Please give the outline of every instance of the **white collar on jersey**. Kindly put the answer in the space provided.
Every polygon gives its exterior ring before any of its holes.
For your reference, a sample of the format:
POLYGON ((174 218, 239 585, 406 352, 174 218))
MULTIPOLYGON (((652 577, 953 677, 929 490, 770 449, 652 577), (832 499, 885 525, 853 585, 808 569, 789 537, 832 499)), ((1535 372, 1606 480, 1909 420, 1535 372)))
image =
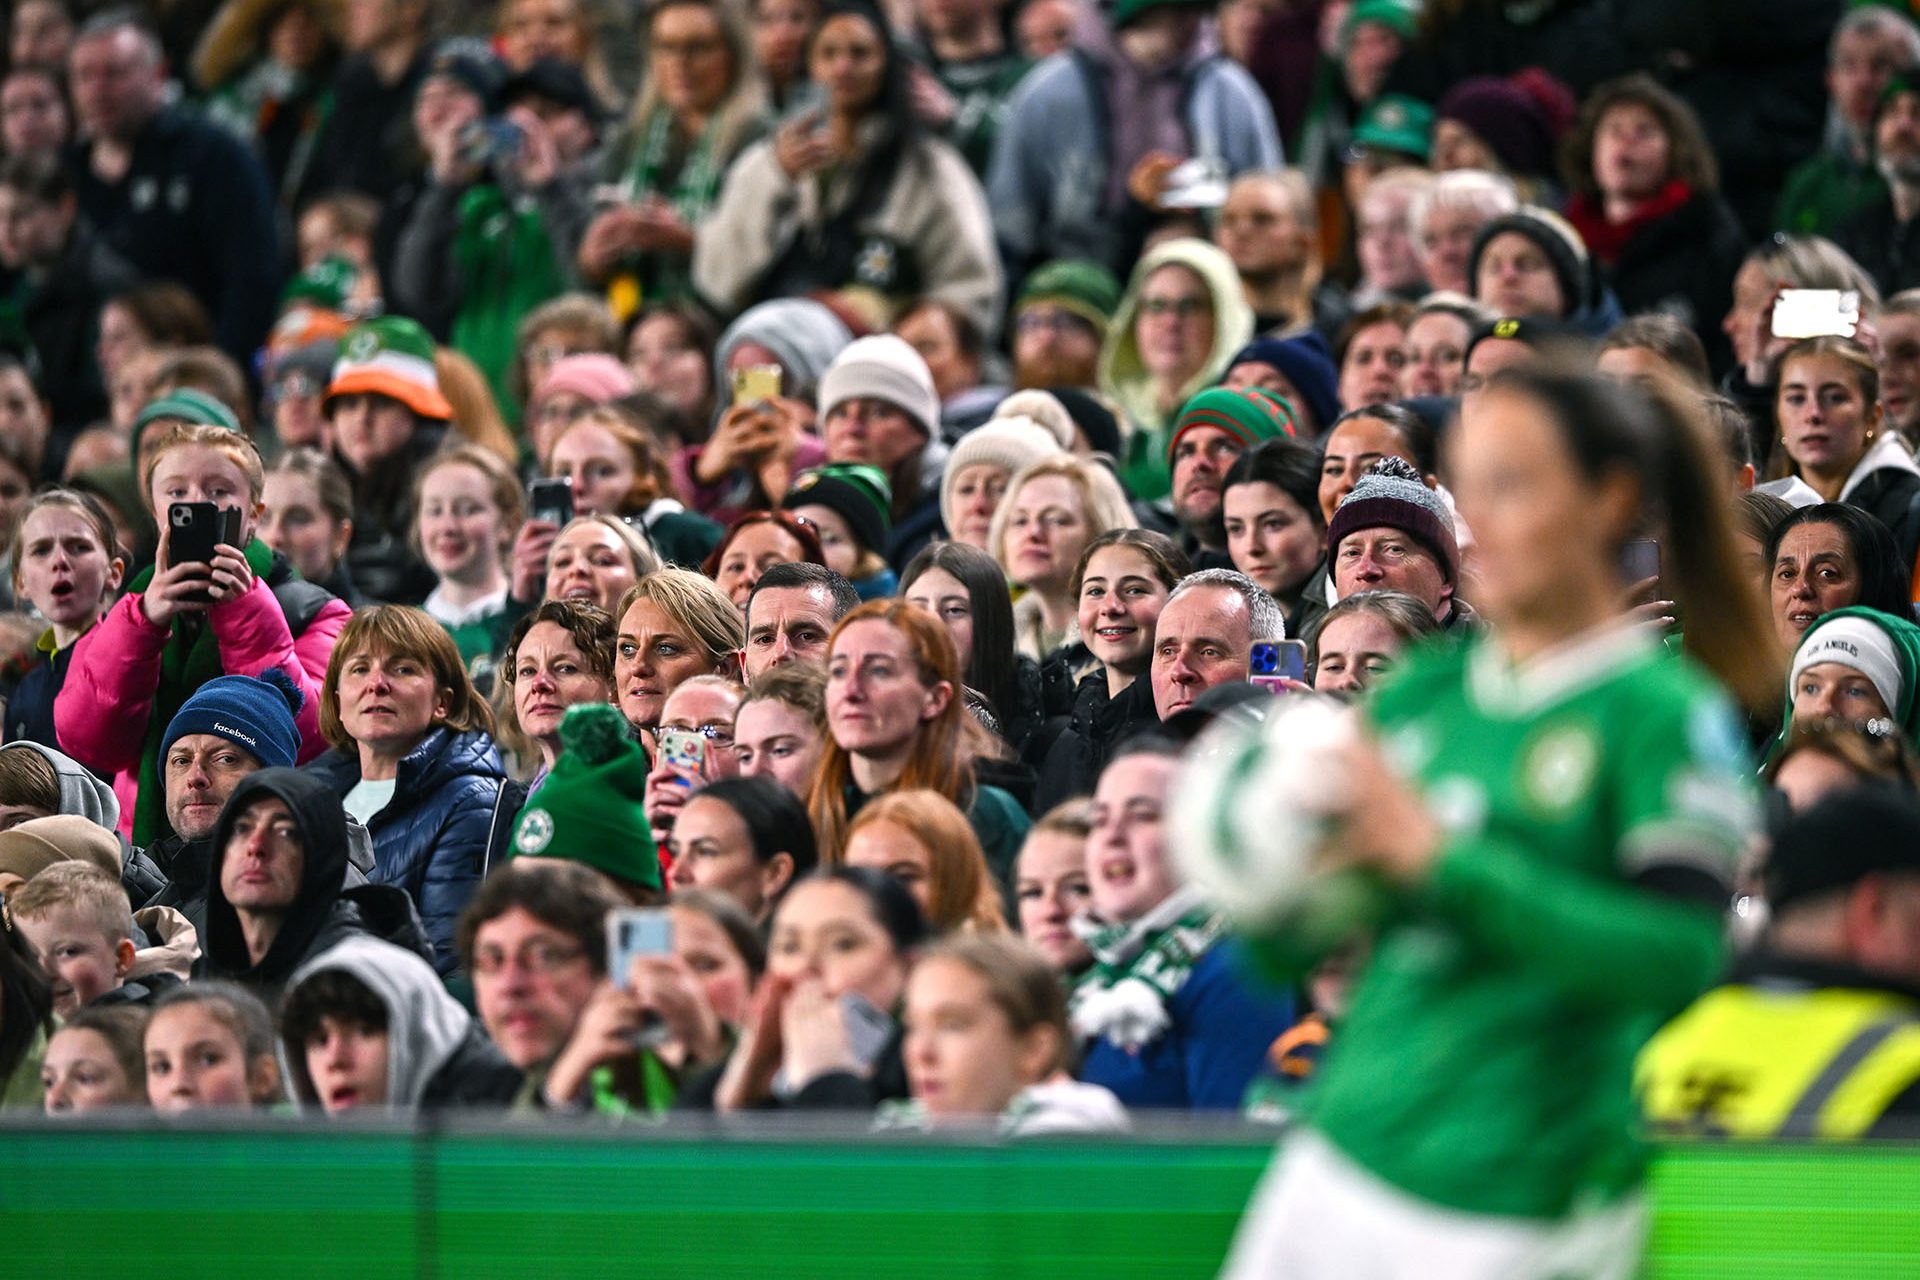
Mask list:
POLYGON ((1502 648, 1497 632, 1486 635, 1467 657, 1468 693, 1480 710, 1488 714, 1520 718, 1540 711, 1605 678, 1623 666, 1644 656, 1660 643, 1660 629, 1650 624, 1625 622, 1615 619, 1579 634, 1519 664, 1513 663, 1502 648))

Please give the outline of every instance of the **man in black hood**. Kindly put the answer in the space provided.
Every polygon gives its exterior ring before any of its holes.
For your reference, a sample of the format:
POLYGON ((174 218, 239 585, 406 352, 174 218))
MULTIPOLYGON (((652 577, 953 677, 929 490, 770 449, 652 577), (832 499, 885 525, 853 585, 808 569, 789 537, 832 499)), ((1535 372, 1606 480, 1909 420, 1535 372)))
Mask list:
POLYGON ((233 789, 213 831, 214 864, 209 882, 203 957, 196 976, 226 978, 273 991, 311 956, 356 933, 370 933, 432 958, 431 946, 405 892, 388 886, 364 885, 348 890, 347 820, 336 793, 323 781, 291 768, 274 767, 249 775, 233 789))

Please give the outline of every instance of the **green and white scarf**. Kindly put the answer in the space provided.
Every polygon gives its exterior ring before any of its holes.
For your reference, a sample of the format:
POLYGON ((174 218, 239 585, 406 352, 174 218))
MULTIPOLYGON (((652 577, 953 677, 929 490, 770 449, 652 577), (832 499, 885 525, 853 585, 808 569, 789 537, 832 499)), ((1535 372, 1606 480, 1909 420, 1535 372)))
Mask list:
POLYGON ((715 204, 725 166, 714 153, 715 124, 710 121, 674 167, 675 129, 671 111, 663 109, 653 113, 626 185, 629 200, 655 193, 668 201, 687 225, 695 225, 715 204))
POLYGON ((1166 1006, 1187 982, 1195 965, 1224 934, 1223 921, 1192 886, 1180 889, 1139 919, 1125 925, 1107 926, 1077 921, 1075 930, 1093 953, 1094 963, 1070 996, 1070 1019, 1075 1033, 1084 1039, 1106 1039, 1132 1054, 1159 1038, 1172 1024, 1166 1006))

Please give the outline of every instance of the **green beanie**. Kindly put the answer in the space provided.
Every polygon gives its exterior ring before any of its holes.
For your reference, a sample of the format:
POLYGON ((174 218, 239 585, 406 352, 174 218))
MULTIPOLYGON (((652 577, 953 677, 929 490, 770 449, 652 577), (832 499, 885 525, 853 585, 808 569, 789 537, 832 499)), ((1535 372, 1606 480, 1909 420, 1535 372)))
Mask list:
POLYGON ((788 510, 810 505, 825 506, 841 516, 868 551, 883 551, 891 529, 891 485, 884 472, 868 464, 843 463, 823 465, 805 472, 797 477, 781 505, 788 510))
POLYGON ((1045 302, 1060 306, 1087 321, 1104 340, 1107 329, 1122 300, 1122 288, 1117 278, 1104 265, 1085 259, 1060 259, 1043 264, 1027 277, 1014 307, 1015 314, 1031 304, 1045 302))
POLYGON ((1109 20, 1112 29, 1117 30, 1123 28, 1148 11, 1157 8, 1185 7, 1212 10, 1217 0, 1115 0, 1110 11, 1109 20))
POLYGON ((180 388, 147 404, 139 413, 134 424, 135 439, 149 423, 164 419, 196 425, 217 426, 236 433, 242 431, 241 425, 233 410, 213 396, 192 388, 180 388))
POLYGON ((630 738, 626 718, 608 703, 582 703, 567 710, 559 729, 563 750, 550 773, 515 821, 510 856, 536 856, 582 863, 619 880, 657 890, 663 887, 662 869, 643 803, 649 765, 645 753, 630 738))
POLYGON ((1168 443, 1168 459, 1170 464, 1181 436, 1194 428, 1213 427, 1232 435, 1248 449, 1269 438, 1296 436, 1296 417, 1291 405, 1284 399, 1258 388, 1236 389, 1213 387, 1197 393, 1186 403, 1175 423, 1168 443))
POLYGON ((1354 146, 1406 154, 1425 162, 1430 153, 1435 114, 1430 104, 1402 94, 1384 94, 1370 105, 1352 132, 1351 140, 1354 146))
POLYGON ((156 422, 211 426, 242 434, 242 427, 236 415, 226 404, 209 394, 190 388, 180 388, 147 404, 138 414, 132 431, 129 474, 134 480, 136 493, 145 493, 149 479, 141 467, 147 450, 143 447, 147 427, 156 422))
POLYGON ((346 258, 337 255, 326 258, 296 275, 283 290, 280 303, 282 309, 296 302, 302 302, 330 311, 343 311, 359 277, 359 270, 346 258))
POLYGON ((1357 27, 1364 23, 1372 22, 1385 26, 1404 40, 1413 38, 1419 30, 1421 6, 1417 0, 1355 0, 1341 24, 1339 45, 1344 53, 1357 27))

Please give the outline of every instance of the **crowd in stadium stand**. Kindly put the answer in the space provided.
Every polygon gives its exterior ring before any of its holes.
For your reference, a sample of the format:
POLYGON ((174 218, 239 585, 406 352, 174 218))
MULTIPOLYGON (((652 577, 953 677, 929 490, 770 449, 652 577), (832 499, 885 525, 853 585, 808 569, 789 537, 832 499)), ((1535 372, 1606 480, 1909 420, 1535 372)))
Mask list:
POLYGON ((833 1111, 873 1128, 1117 1133, 1158 1112, 1230 1113, 1292 1132, 1234 1257, 1241 1273, 1335 1274, 1369 1238, 1357 1188, 1532 1231, 1622 1231, 1646 1133, 1843 1138, 1913 1131, 1920 1082, 1920 24, 1904 5, 1811 0, 207 0, 12 0, 0 109, 0 1108, 305 1113, 491 1108, 644 1127, 676 1112, 833 1111), (1188 837, 1257 864, 1293 815, 1258 753, 1176 822, 1198 750, 1274 739, 1283 709, 1319 701, 1358 731, 1292 763, 1318 780, 1314 878, 1347 888, 1337 925, 1268 916, 1192 870, 1188 837))

